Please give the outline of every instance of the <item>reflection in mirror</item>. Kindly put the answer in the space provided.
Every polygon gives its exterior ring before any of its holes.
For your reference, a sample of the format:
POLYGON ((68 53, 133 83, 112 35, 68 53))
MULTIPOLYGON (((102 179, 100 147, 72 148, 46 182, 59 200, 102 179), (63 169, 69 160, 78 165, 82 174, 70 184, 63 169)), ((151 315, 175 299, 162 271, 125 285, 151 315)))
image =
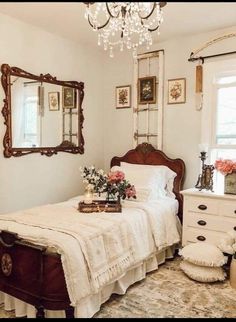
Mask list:
POLYGON ((40 152, 49 156, 60 151, 64 151, 74 153, 83 153, 83 147, 84 143, 82 133, 83 116, 82 111, 83 87, 83 83, 74 82, 64 82, 60 81, 48 74, 37 76, 28 73, 18 68, 3 64, 1 69, 2 71, 2 83, 6 96, 5 104, 2 111, 7 127, 4 143, 5 148, 4 155, 8 157, 13 155, 17 156, 35 152, 40 152), (6 138, 10 134, 10 143, 6 138), (7 119, 10 113, 11 119, 7 119))
POLYGON ((39 82, 31 81, 18 77, 12 77, 11 81, 12 87, 12 125, 13 147, 37 147, 41 146, 42 140, 41 133, 42 135, 42 107, 40 104, 39 94, 43 88, 39 82))

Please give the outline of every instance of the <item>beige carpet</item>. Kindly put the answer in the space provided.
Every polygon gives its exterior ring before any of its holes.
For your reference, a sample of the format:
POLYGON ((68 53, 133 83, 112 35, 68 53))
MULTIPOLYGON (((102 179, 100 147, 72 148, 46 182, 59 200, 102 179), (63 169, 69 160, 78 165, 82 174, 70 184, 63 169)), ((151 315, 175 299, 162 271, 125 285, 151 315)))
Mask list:
MULTIPOLYGON (((236 318, 236 290, 230 287, 229 281, 210 283, 204 283, 196 282, 188 278, 179 268, 180 257, 170 260, 161 265, 157 271, 149 274, 146 279, 131 286, 125 295, 113 295, 110 300, 102 306, 100 312, 95 315, 96 318, 161 318, 166 317, 171 318, 175 317, 180 318, 195 318, 199 317, 218 318, 236 318)), ((0 308, 0 318, 14 317, 14 312, 6 312, 0 308)))

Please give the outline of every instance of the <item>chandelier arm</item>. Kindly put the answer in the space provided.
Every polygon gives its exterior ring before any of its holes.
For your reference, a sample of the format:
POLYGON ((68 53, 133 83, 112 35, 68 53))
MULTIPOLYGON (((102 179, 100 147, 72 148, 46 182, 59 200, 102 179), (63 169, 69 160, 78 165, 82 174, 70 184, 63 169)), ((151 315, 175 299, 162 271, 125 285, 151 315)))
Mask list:
POLYGON ((152 9, 148 15, 144 17, 141 16, 139 12, 138 13, 138 14, 141 19, 148 19, 153 13, 157 5, 156 6, 156 2, 153 3, 153 8, 152 9))
POLYGON ((110 16, 110 17, 114 18, 118 18, 120 14, 120 12, 116 15, 118 16, 114 16, 111 12, 111 11, 107 2, 106 3, 106 8, 108 12, 108 13, 110 16))
MULTIPOLYGON (((107 26, 110 20, 110 16, 108 19, 103 25, 97 27, 95 28, 99 30, 107 26)), ((89 15, 88 17, 88 21, 91 27, 94 28, 94 26, 91 21, 89 15)))
POLYGON ((148 28, 148 31, 152 32, 157 30, 160 26, 159 24, 157 27, 153 28, 148 28))

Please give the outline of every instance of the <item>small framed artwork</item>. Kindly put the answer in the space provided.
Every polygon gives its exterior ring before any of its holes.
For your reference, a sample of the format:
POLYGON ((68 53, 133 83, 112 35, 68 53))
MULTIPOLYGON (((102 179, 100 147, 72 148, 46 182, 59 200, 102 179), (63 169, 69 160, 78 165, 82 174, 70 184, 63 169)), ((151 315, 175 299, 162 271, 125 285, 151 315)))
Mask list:
POLYGON ((131 86, 129 85, 125 86, 117 86, 116 89, 116 107, 117 109, 126 108, 130 108, 131 106, 131 86))
POLYGON ((58 111, 59 109, 59 92, 49 92, 48 94, 49 110, 52 111, 58 111))
POLYGON ((68 87, 63 87, 62 90, 62 105, 63 109, 69 108, 71 109, 76 108, 76 92, 74 88, 68 87))
POLYGON ((155 104, 156 102, 156 76, 152 76, 148 77, 138 78, 138 103, 141 104, 155 104))
POLYGON ((168 80, 168 104, 181 104, 186 103, 186 79, 184 78, 181 78, 177 79, 172 79, 168 80))

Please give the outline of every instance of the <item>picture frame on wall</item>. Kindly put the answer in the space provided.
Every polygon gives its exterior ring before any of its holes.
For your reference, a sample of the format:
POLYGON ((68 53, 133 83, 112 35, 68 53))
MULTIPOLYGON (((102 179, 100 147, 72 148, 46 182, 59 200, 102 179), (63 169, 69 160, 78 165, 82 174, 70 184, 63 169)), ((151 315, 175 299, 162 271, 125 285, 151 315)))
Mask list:
POLYGON ((68 87, 63 87, 62 90, 62 103, 63 109, 72 109, 76 108, 76 92, 74 88, 68 87))
POLYGON ((59 92, 49 92, 48 94, 49 110, 52 111, 59 111, 60 108, 59 103, 60 103, 59 100, 59 92))
POLYGON ((168 104, 181 104, 186 103, 186 78, 178 78, 176 79, 169 79, 168 82, 168 104))
POLYGON ((155 104, 156 102, 156 76, 149 76, 147 77, 143 77, 138 79, 138 104, 155 104))
POLYGON ((131 85, 126 85, 124 86, 117 86, 116 89, 116 109, 129 108, 131 107, 131 85))

